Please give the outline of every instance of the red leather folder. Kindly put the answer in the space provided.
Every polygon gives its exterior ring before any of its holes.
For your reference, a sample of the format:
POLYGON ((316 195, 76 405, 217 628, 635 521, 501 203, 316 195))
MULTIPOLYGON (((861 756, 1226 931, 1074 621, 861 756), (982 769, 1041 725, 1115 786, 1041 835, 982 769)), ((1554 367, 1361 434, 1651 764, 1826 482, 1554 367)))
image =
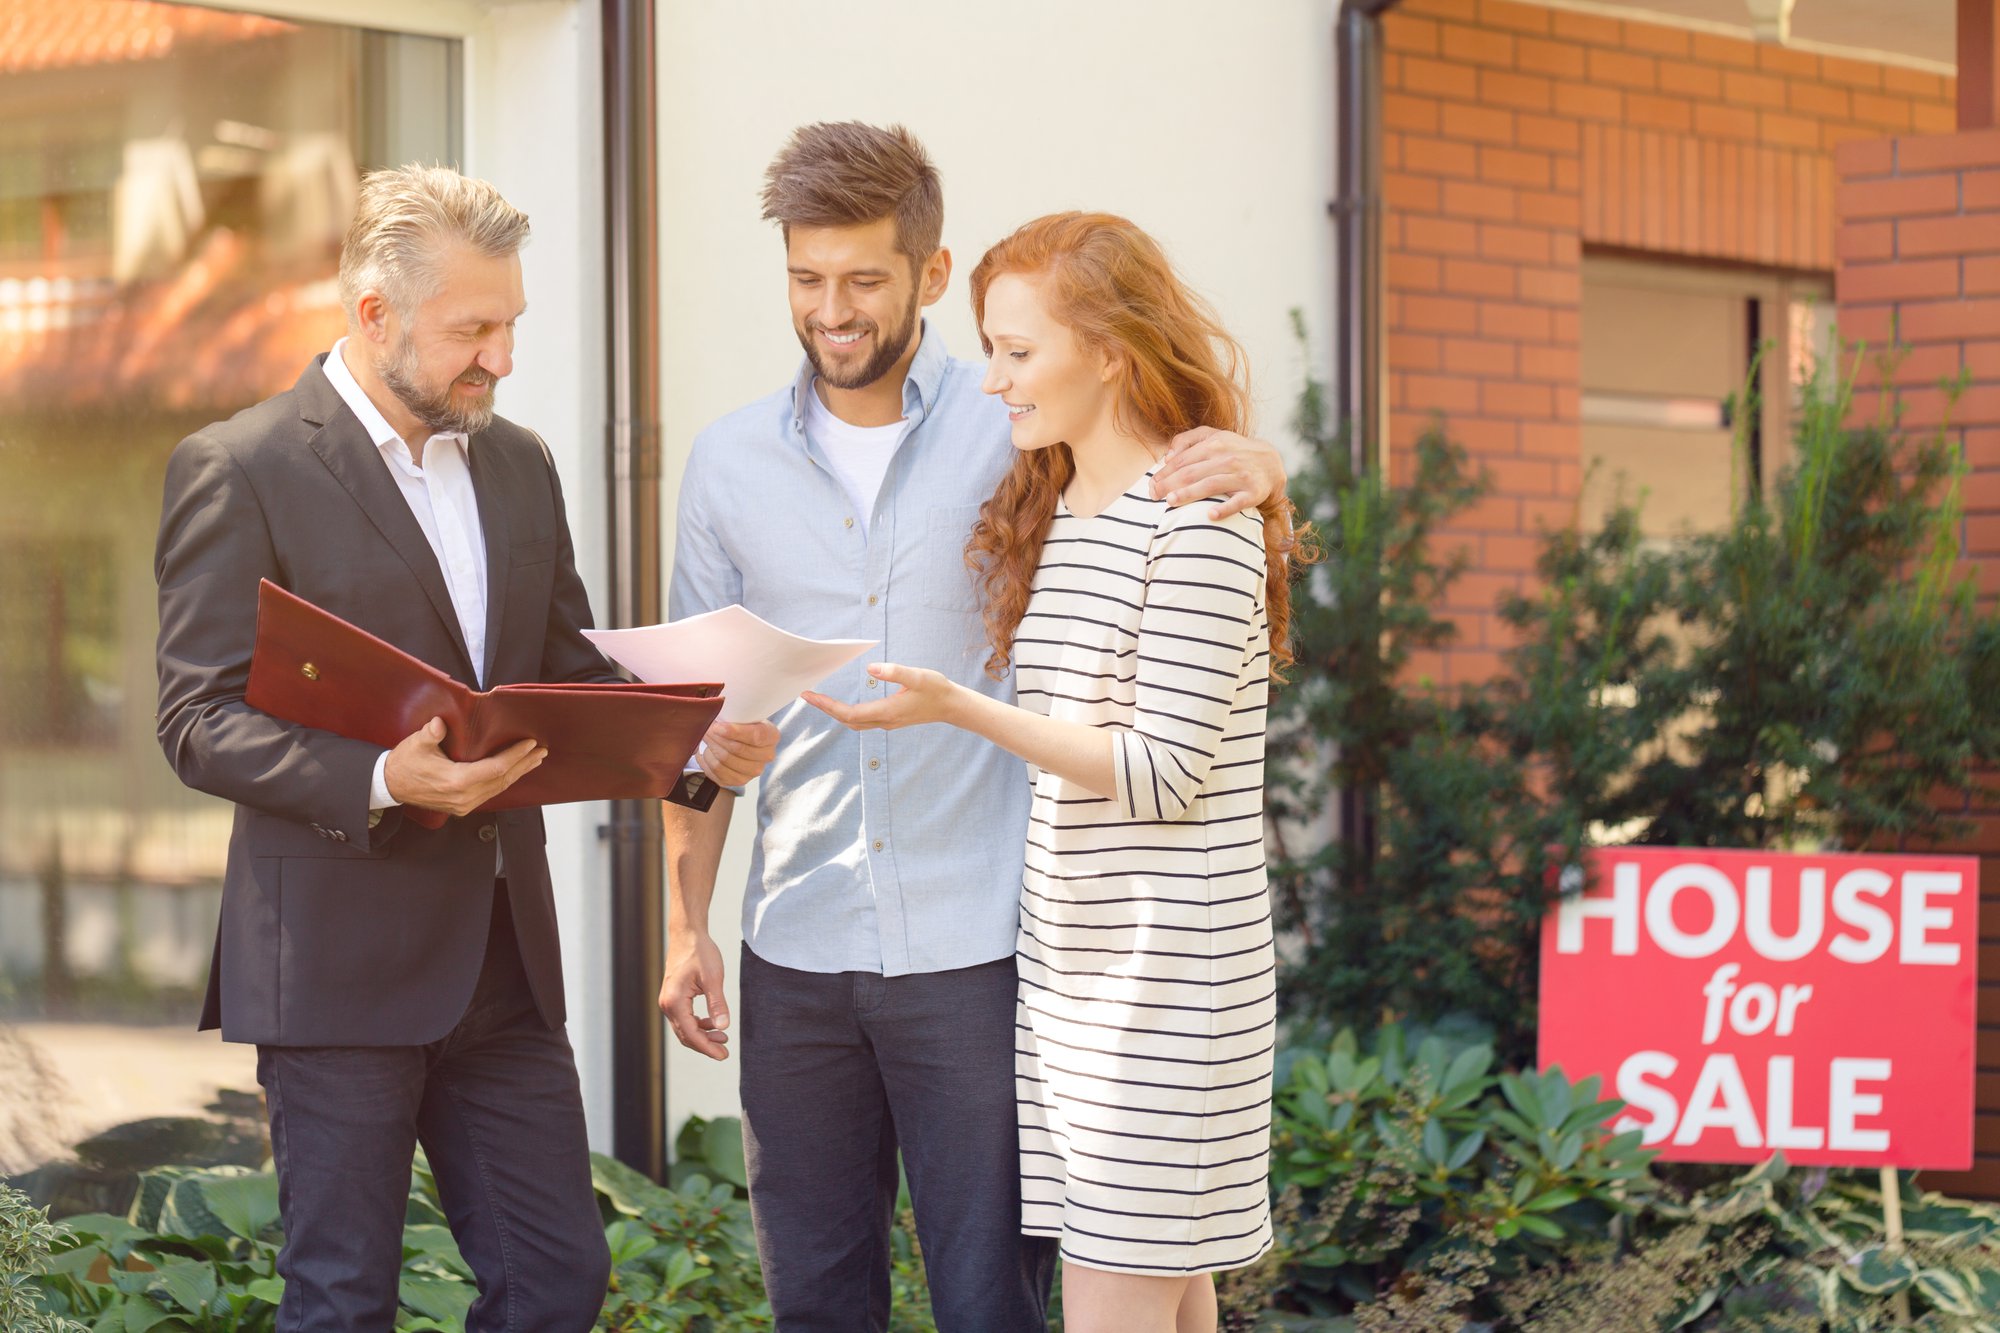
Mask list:
MULTIPOLYGON (((595 683, 506 685, 481 692, 267 580, 260 581, 257 630, 246 700, 253 707, 287 721, 391 748, 437 716, 447 728, 442 751, 459 763, 485 758, 530 737, 548 749, 544 762, 482 808, 489 810, 588 800, 662 798, 680 782, 687 762, 722 706, 721 685, 706 683, 668 684, 595 683)), ((410 808, 405 816, 434 829, 445 821, 442 813, 410 808)))

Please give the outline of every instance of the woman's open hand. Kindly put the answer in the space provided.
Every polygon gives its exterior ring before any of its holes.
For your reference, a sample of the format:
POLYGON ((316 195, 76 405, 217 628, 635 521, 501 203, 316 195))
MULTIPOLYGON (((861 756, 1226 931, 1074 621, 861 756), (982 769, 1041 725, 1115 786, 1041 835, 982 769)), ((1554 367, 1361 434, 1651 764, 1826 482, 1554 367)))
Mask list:
POLYGON ((871 676, 885 684, 902 687, 880 699, 850 705, 807 690, 802 699, 854 730, 890 730, 929 722, 948 721, 961 688, 937 671, 877 662, 866 667, 871 676))

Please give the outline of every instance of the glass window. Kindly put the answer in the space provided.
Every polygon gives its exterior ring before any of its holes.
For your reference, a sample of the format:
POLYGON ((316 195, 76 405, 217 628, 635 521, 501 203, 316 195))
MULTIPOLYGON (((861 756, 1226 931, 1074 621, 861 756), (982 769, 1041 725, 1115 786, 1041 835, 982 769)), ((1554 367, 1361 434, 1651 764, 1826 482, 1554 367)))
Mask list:
POLYGON ((285 388, 345 327, 335 288, 337 253, 362 170, 411 160, 456 162, 460 146, 460 48, 455 42, 143 0, 0 0, 0 527, 0 1175, 21 1176, 42 1201, 122 1209, 118 1183, 91 1175, 107 1154, 85 1147, 83 1167, 62 1165, 78 1142, 102 1135, 169 1153, 194 1143, 256 1153, 254 1052, 192 1030, 212 950, 231 807, 181 787, 154 740, 156 610, 152 566, 165 460, 180 437, 285 388), (250 1134, 175 1128, 169 1117, 218 1118, 250 1134))

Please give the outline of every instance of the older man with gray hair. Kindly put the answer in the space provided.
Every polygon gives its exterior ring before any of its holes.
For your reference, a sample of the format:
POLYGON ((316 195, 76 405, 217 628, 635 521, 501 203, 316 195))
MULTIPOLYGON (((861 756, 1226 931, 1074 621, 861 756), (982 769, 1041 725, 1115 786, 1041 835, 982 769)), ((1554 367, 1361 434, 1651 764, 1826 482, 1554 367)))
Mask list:
MULTIPOLYGON (((410 167, 367 176, 342 251, 339 280, 349 331, 287 391, 182 440, 169 463, 156 559, 160 611, 158 736, 185 783, 236 803, 221 918, 201 1026, 258 1046, 286 1233, 282 1330, 390 1330, 396 1317, 406 1198, 415 1146, 424 1147, 454 1234, 480 1285, 467 1330, 586 1330, 597 1320, 609 1262, 590 1179, 583 1110, 565 1020, 557 926, 539 808, 475 813, 538 763, 561 736, 530 739, 474 763, 452 762, 436 718, 391 750, 285 722, 245 703, 260 579, 269 579, 479 689, 510 682, 611 680, 610 668, 581 634, 592 618, 574 563, 559 477, 539 436, 494 414, 495 384, 511 372, 528 219, 488 184, 440 167, 410 167), (453 816, 433 830, 403 816, 412 807, 453 816)), ((716 725, 701 762, 713 782, 737 786, 771 757, 775 728, 716 725)))

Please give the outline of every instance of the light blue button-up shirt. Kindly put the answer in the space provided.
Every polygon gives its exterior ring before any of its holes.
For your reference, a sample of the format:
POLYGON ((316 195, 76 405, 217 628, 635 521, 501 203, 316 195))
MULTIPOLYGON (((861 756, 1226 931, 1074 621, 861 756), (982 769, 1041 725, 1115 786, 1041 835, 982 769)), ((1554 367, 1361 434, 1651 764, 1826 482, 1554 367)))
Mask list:
MULTIPOLYGON (((1004 407, 980 393, 983 367, 951 357, 927 326, 904 387, 905 431, 869 515, 858 514, 826 458, 805 435, 805 395, 814 392, 809 362, 792 386, 721 419, 697 436, 681 485, 669 614, 673 620, 739 602, 769 622, 805 637, 875 639, 878 646, 816 688, 832 698, 861 702, 882 696, 864 664, 883 660, 938 670, 963 684, 1011 703, 1013 687, 983 673, 989 650, 963 551, 978 510, 1009 466, 1012 452, 1004 407)), ((743 906, 743 936, 757 956, 781 966, 813 972, 863 971, 892 976, 955 969, 1012 956, 1031 791, 1023 763, 982 739, 942 724, 856 734, 799 700, 774 715, 782 740, 760 786, 757 837, 743 906)))

